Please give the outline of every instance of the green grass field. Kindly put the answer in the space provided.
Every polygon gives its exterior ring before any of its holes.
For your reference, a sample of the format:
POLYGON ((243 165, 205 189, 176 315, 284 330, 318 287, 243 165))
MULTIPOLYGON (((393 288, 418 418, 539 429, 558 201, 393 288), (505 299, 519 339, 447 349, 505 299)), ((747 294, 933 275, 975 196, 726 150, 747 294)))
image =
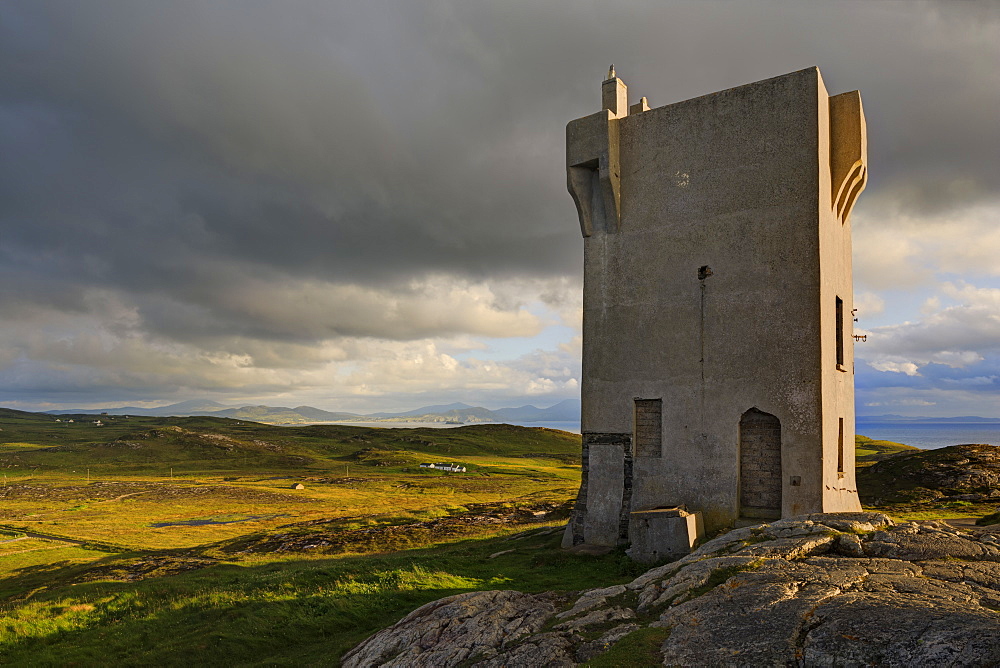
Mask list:
POLYGON ((31 665, 182 665, 282 665, 302 662, 329 665, 356 642, 429 600, 473 589, 513 587, 527 591, 579 589, 626 579, 635 569, 620 553, 600 558, 570 556, 557 549, 567 508, 579 485, 579 435, 495 424, 451 429, 379 429, 339 426, 280 427, 213 418, 132 418, 79 416, 44 417, 0 409, 0 468, 6 477, 0 489, 0 644, 4 663, 31 665), (421 469, 420 462, 454 462, 469 468, 464 475, 421 469))
POLYGON ((0 622, 0 643, 4 648, 4 662, 19 665, 81 664, 86 665, 257 665, 330 664, 357 642, 426 602, 468 590, 516 588, 525 591, 572 590, 628 580, 632 575, 618 554, 598 558, 567 555, 557 549, 560 533, 548 533, 541 527, 514 541, 509 535, 482 537, 386 554, 331 557, 320 555, 270 556, 218 562, 213 565, 130 582, 101 567, 124 559, 123 555, 103 555, 85 572, 71 554, 58 554, 59 562, 34 565, 24 564, 13 574, 32 588, 9 598, 0 622), (513 549, 491 560, 488 555, 513 549))
MULTIPOLYGON (((600 557, 573 555, 559 549, 562 529, 579 485, 579 436, 551 430, 495 425, 440 429, 379 429, 328 425, 280 427, 216 418, 102 417, 103 426, 94 425, 94 416, 45 417, 0 408, 0 631, 0 662, 13 665, 335 665, 345 650, 426 602, 469 590, 509 588, 532 592, 578 590, 625 582, 645 570, 617 551, 600 557), (463 475, 419 468, 421 462, 456 462, 469 468, 463 475)), ((640 665, 662 638, 656 633, 594 660, 593 665, 640 665)), ((914 449, 858 436, 859 467, 914 449)))

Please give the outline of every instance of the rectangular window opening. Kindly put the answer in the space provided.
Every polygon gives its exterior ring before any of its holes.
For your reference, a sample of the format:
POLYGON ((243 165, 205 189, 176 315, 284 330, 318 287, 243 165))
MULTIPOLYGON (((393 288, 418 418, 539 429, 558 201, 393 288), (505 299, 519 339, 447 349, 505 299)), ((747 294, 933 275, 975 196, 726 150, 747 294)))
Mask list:
POLYGON ((634 410, 634 433, 635 457, 660 457, 662 444, 662 399, 642 399, 636 398, 634 410))
POLYGON ((837 368, 841 370, 845 370, 844 365, 844 314, 843 301, 840 297, 836 297, 836 360, 837 368))
POLYGON ((843 476, 844 472, 844 461, 845 457, 844 446, 844 418, 839 418, 838 452, 838 460, 837 471, 840 476, 843 476))

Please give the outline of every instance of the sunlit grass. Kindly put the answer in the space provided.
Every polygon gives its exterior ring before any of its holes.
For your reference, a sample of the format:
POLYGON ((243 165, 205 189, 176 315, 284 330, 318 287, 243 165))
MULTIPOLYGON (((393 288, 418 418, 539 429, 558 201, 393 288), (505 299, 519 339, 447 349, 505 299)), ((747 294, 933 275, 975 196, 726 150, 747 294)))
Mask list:
MULTIPOLYGON (((88 481, 84 472, 51 470, 19 479, 16 484, 29 486, 5 497, 0 512, 0 522, 9 526, 53 535, 114 544, 131 549, 191 548, 286 524, 324 518, 344 518, 360 516, 424 519, 440 515, 443 508, 457 508, 472 504, 513 500, 562 502, 574 496, 579 484, 579 471, 542 458, 499 458, 489 456, 491 475, 402 472, 367 466, 354 466, 351 476, 325 474, 321 471, 245 470, 188 472, 184 475, 91 473, 88 481), (200 526, 151 526, 228 515, 261 516, 267 519, 200 526), (302 490, 289 489, 297 481, 306 487, 302 490)), ((482 467, 477 457, 464 457, 463 462, 482 467)))
MULTIPOLYGON (((336 665, 342 652, 426 602, 468 590, 513 589, 530 592, 582 590, 627 581, 637 568, 618 552, 599 557, 574 555, 560 549, 560 521, 503 526, 434 521, 467 512, 478 504, 503 504, 509 508, 540 503, 560 504, 575 497, 580 482, 579 436, 500 426, 450 430, 375 430, 349 427, 281 428, 220 419, 115 419, 106 427, 19 423, 4 433, 16 446, 0 452, 10 478, 0 489, 0 520, 16 538, 17 529, 96 542, 86 547, 32 536, 0 544, 0 657, 10 665, 336 665), (246 550, 277 537, 343 536, 356 530, 357 536, 328 549, 246 550), (454 461, 470 468, 466 475, 418 469, 422 461, 454 461), (193 520, 231 521, 202 526, 151 526, 193 520), (60 442, 71 447, 35 452, 28 446, 60 442), (435 525, 449 526, 449 531, 429 531, 435 525)), ((660 631, 632 635, 604 664, 643 664, 663 637, 660 631)), ((870 461, 909 449, 905 446, 859 437, 859 457, 870 461)), ((971 506, 934 512, 935 516, 973 513, 971 506)))
POLYGON ((0 444, 0 454, 12 452, 38 450, 52 447, 57 444, 50 443, 46 444, 35 442, 7 442, 0 444))

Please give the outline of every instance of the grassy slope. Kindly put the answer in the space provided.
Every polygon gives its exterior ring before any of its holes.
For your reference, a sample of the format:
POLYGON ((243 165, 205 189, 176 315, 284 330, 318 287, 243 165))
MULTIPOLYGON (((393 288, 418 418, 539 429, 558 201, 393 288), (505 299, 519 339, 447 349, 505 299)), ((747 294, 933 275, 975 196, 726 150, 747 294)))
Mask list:
MULTIPOLYGON (((569 555, 558 549, 560 532, 544 534, 535 524, 528 535, 511 540, 509 534, 523 527, 477 527, 451 538, 417 530, 353 547, 362 554, 325 554, 316 549, 291 553, 240 553, 248 545, 331 530, 364 533, 371 527, 402 524, 460 512, 469 504, 502 500, 524 503, 571 499, 579 482, 579 436, 548 430, 488 425, 450 429, 386 430, 340 426, 278 427, 214 418, 103 418, 108 426, 64 422, 0 409, 0 464, 12 479, 2 509, 20 527, 123 545, 124 553, 26 537, 0 546, 0 638, 5 664, 252 665, 329 664, 363 637, 390 624, 423 603, 461 591, 502 588, 532 591, 584 589, 626 581, 640 570, 617 553, 598 558, 569 555), (153 521, 277 512, 290 516, 217 526, 150 528, 153 521), (470 475, 448 476, 414 467, 420 461, 458 461, 470 467, 470 475), (294 479, 306 482, 301 493, 287 489, 294 479)), ((858 437, 859 467, 904 451, 909 447, 858 437)), ((620 648, 639 657, 645 648, 620 648)), ((606 656, 613 666, 622 657, 606 656)))
POLYGON ((508 541, 501 536, 539 523, 527 512, 523 524, 460 524, 437 531, 425 528, 431 518, 461 514, 474 504, 563 502, 573 497, 579 482, 579 436, 551 430, 492 425, 448 429, 389 430, 328 425, 287 428, 214 418, 100 418, 107 426, 95 427, 92 416, 70 424, 50 417, 7 411, 0 413, 0 463, 7 477, 0 511, 13 539, 18 528, 55 536, 101 541, 102 549, 31 537, 0 544, 0 642, 6 663, 154 664, 247 664, 330 663, 352 644, 423 603, 459 591, 512 586, 531 591, 583 588, 620 580, 626 562, 614 554, 600 559, 569 556, 557 549, 560 532, 508 541), (285 553, 241 554, 242 548, 276 539, 367 533, 385 526, 400 528, 347 544, 347 554, 324 553, 321 549, 285 553), (422 461, 458 461, 470 468, 469 475, 448 475, 417 467, 422 461), (158 522, 261 517, 222 525, 153 527, 158 522), (303 481, 306 490, 290 490, 294 481, 303 481), (514 549, 491 560, 489 554, 514 549))
POLYGON ((855 440, 855 446, 856 464, 859 469, 869 466, 876 462, 902 454, 921 451, 912 446, 885 440, 875 440, 863 435, 856 435, 855 440))
POLYGON ((189 470, 271 466, 277 468, 324 468, 336 461, 348 461, 363 449, 379 453, 408 453, 398 464, 404 468, 428 459, 445 459, 471 455, 525 456, 534 454, 571 463, 578 462, 580 437, 555 430, 504 425, 484 425, 444 429, 385 429, 328 425, 280 427, 220 418, 198 417, 180 418, 102 417, 105 426, 95 426, 93 418, 72 423, 46 418, 5 417, 0 413, 0 460, 12 469, 73 467, 88 464, 93 468, 110 467, 119 472, 126 466, 134 470, 163 469, 164 464, 189 470), (39 451, 26 450, 24 444, 39 444, 39 451))
POLYGON ((219 418, 102 418, 106 424, 56 422, 52 417, 23 414, 9 420, 0 415, 0 458, 5 484, 0 490, 0 522, 17 528, 113 544, 130 549, 158 549, 192 547, 297 521, 362 516, 372 521, 409 521, 448 512, 468 504, 509 500, 561 502, 573 497, 579 484, 579 436, 547 429, 486 425, 447 429, 382 429, 336 426, 278 427, 219 418), (467 475, 449 475, 418 467, 421 461, 458 461, 470 468, 467 475), (240 516, 245 522, 199 526, 177 525, 194 521, 227 521, 240 516), (304 482, 306 490, 290 490, 293 482, 304 482))

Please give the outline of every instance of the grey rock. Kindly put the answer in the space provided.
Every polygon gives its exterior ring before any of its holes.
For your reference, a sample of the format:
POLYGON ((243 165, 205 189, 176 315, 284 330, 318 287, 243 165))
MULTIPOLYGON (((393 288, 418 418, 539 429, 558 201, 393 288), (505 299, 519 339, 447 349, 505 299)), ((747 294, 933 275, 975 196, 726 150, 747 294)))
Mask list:
POLYGON ((905 666, 971 666, 994 665, 1000 658, 1000 631, 995 612, 976 606, 936 599, 932 608, 912 594, 892 593, 863 595, 859 593, 827 602, 814 612, 812 624, 802 641, 799 657, 806 665, 829 666, 856 665, 905 666))
MULTIPOLYGON (((549 668, 569 667, 577 665, 575 658, 576 648, 585 641, 580 637, 556 633, 542 633, 532 637, 529 641, 501 654, 473 664, 474 668, 534 668, 542 666, 549 668)), ((437 665, 455 665, 450 663, 437 665)))
POLYGON ((863 546, 860 539, 857 535, 843 534, 837 537, 835 548, 838 554, 850 557, 860 557, 864 556, 863 546))
POLYGON ((660 649, 664 665, 733 666, 782 665, 829 666, 1000 665, 1000 550, 996 544, 933 521, 898 525, 874 512, 830 515, 814 515, 732 531, 716 538, 679 561, 653 569, 627 584, 587 591, 569 599, 512 592, 479 592, 451 597, 420 608, 394 626, 371 637, 344 657, 344 666, 453 666, 461 663, 493 668, 504 666, 569 666, 592 660, 639 629, 651 626, 669 628, 671 633, 660 649))
POLYGON ((552 628, 557 631, 572 630, 579 630, 590 626, 601 625, 613 621, 620 621, 633 619, 637 616, 633 610, 615 607, 615 608, 596 610, 581 617, 575 618, 569 621, 558 624, 552 628))
POLYGON ((748 568, 758 560, 756 558, 742 555, 707 558, 689 565, 667 580, 649 583, 639 592, 637 608, 639 612, 643 613, 660 606, 681 602, 690 596, 691 592, 707 585, 714 574, 748 568))
POLYGON ((938 527, 929 526, 920 528, 915 534, 908 531, 874 532, 869 540, 864 541, 864 553, 869 556, 921 561, 920 560, 954 558, 1000 560, 1000 548, 994 545, 968 538, 958 532, 951 532, 938 527))
POLYGON ((791 520, 806 520, 818 522, 835 530, 846 531, 853 530, 854 525, 869 525, 874 529, 886 528, 896 524, 890 516, 877 512, 845 512, 843 513, 822 513, 810 514, 789 518, 791 520))
POLYGON ((562 619, 574 616, 597 606, 601 605, 606 602, 608 598, 612 598, 622 594, 627 590, 623 584, 610 587, 591 590, 583 593, 569 610, 557 614, 556 617, 562 619))
POLYGON ((376 634, 343 656, 342 664, 347 668, 366 666, 437 666, 454 665, 485 651, 501 648, 526 635, 538 632, 555 611, 555 605, 544 597, 513 591, 487 591, 460 594, 426 604, 408 615, 391 627, 376 634))

